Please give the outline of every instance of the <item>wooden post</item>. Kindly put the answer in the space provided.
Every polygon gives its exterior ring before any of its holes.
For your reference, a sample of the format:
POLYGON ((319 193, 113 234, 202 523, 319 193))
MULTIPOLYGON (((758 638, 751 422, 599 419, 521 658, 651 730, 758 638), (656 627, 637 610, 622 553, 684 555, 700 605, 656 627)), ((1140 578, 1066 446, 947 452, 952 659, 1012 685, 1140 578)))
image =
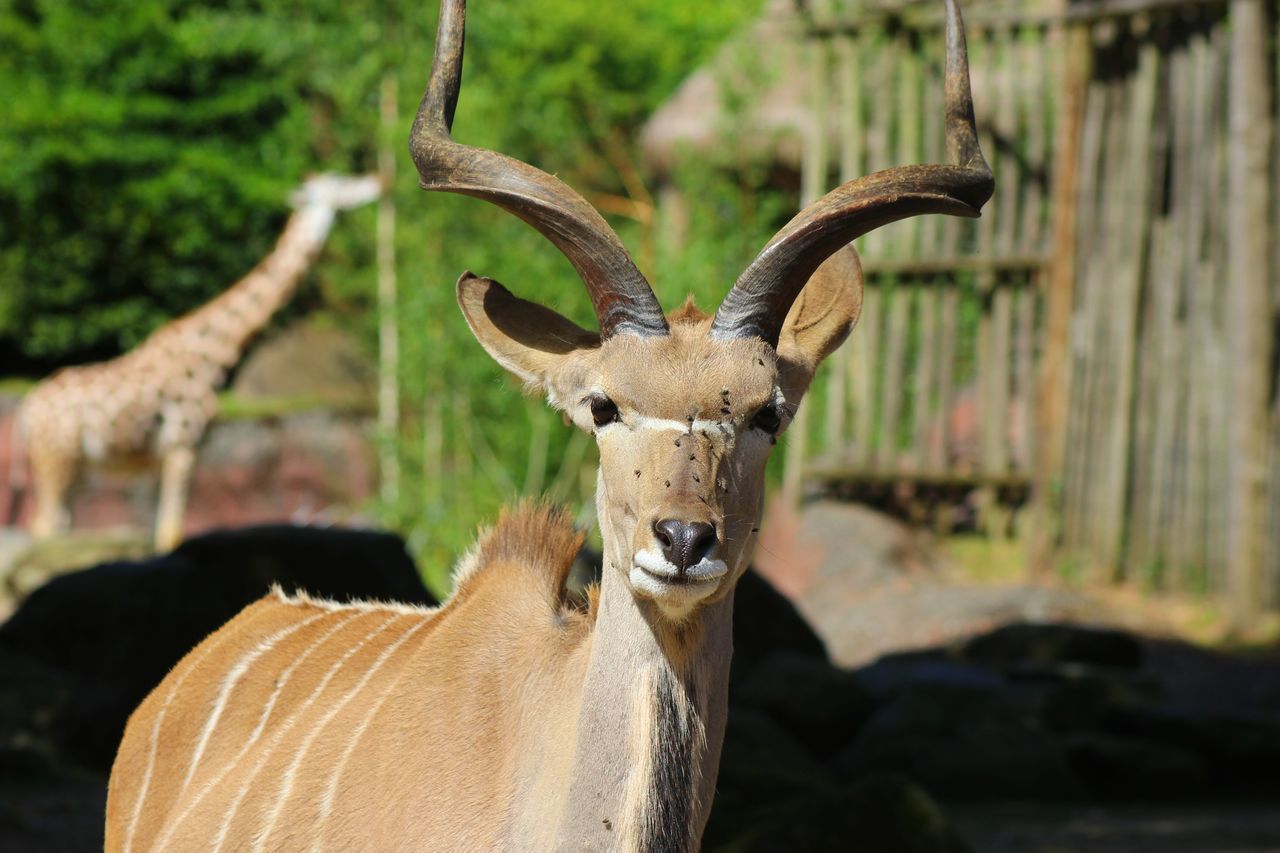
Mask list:
POLYGON ((389 73, 382 78, 380 97, 380 127, 378 153, 378 171, 384 187, 377 210, 377 298, 379 317, 379 386, 378 403, 380 498, 385 505, 394 507, 399 501, 400 474, 397 444, 399 429, 399 385, 398 381, 399 351, 396 302, 395 220, 396 215, 393 192, 396 152, 391 140, 396 131, 397 111, 397 85, 395 76, 389 73))
POLYGON ((1056 546, 1057 510, 1056 492, 1061 483, 1064 469, 1067 413, 1069 394, 1069 329, 1075 294, 1079 164, 1087 89, 1091 68, 1091 43, 1087 24, 1072 24, 1065 34, 1065 69, 1054 156, 1055 176, 1052 191, 1052 253, 1046 281, 1044 351, 1042 356, 1037 418, 1039 435, 1030 516, 1030 543, 1029 566, 1032 576, 1044 577, 1052 571, 1056 546))
MULTIPOLYGON (((802 172, 801 208, 820 197, 827 191, 829 160, 828 120, 830 111, 828 100, 831 59, 831 46, 825 38, 811 38, 811 74, 812 120, 809 136, 805 144, 802 172)), ((784 462, 781 498, 786 505, 793 507, 799 503, 804 464, 807 454, 807 436, 810 426, 810 414, 814 401, 810 400, 808 405, 802 406, 785 434, 784 462)), ((815 19, 827 20, 831 4, 824 2, 814 4, 815 19)))
POLYGON ((1234 631, 1246 630, 1261 611, 1261 581, 1265 543, 1267 399, 1270 352, 1269 206, 1270 98, 1267 59, 1268 15, 1263 0, 1231 0, 1231 60, 1229 90, 1229 139, 1227 327, 1230 331, 1229 344, 1230 420, 1228 461, 1228 537, 1227 612, 1234 631))

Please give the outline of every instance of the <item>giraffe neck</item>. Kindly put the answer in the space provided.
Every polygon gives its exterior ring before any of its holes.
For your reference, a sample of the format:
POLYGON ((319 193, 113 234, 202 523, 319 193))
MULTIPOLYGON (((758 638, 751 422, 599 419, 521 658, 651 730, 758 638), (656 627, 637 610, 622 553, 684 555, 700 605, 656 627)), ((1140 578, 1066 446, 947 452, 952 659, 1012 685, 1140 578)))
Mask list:
POLYGON ((320 251, 335 220, 335 209, 326 206, 312 205, 296 211, 289 219, 273 250, 256 265, 252 271, 226 291, 179 322, 203 335, 211 335, 219 340, 219 351, 214 359, 218 367, 226 369, 236 362, 251 340, 292 297, 301 279, 320 251))

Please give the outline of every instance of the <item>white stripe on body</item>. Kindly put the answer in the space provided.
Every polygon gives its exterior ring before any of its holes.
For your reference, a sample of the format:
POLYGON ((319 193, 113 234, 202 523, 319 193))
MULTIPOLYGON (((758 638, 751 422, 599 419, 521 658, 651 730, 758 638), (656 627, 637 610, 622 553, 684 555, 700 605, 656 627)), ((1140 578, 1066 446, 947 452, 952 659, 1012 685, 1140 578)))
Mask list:
POLYGON ((179 826, 192 811, 244 758, 262 735, 277 701, 295 671, 313 652, 361 614, 354 613, 339 621, 310 645, 282 672, 261 714, 257 725, 238 753, 213 778, 203 785, 201 789, 169 823, 155 845, 156 850, 164 849, 179 826))
POLYGON ((304 739, 290 765, 285 772, 277 801, 262 830, 253 849, 255 853, 261 853, 292 791, 297 773, 311 746, 322 731, 347 704, 360 693, 374 675, 390 657, 429 622, 422 620, 391 645, 384 649, 358 681, 319 721, 304 739))
POLYGON ((277 632, 261 642, 235 664, 224 679, 213 709, 198 739, 179 793, 185 792, 193 778, 200 760, 215 729, 225 709, 230 694, 252 664, 290 635, 327 615, 321 612, 277 632))
POLYGON ((159 744, 159 735, 167 711, 189 674, 196 669, 214 649, 221 646, 229 635, 224 635, 222 641, 208 645, 183 673, 176 678, 157 715, 152 727, 147 762, 132 813, 125 833, 122 850, 127 853, 132 849, 133 838, 143 811, 143 806, 146 800, 154 770, 159 744))
POLYGON ((321 839, 325 837, 324 830, 331 813, 340 779, 351 756, 383 705, 400 683, 404 674, 404 670, 390 681, 366 712, 363 718, 353 731, 347 746, 337 762, 321 803, 321 812, 316 824, 317 828, 317 836, 311 848, 314 853, 322 853, 321 839))
POLYGON ((261 753, 257 762, 246 777, 243 784, 230 806, 211 848, 211 853, 219 853, 225 843, 239 808, 255 780, 276 748, 280 746, 285 734, 291 730, 303 713, 309 709, 319 697, 335 675, 358 651, 400 617, 394 615, 381 624, 358 643, 349 648, 333 665, 306 699, 275 733, 270 744, 261 753))

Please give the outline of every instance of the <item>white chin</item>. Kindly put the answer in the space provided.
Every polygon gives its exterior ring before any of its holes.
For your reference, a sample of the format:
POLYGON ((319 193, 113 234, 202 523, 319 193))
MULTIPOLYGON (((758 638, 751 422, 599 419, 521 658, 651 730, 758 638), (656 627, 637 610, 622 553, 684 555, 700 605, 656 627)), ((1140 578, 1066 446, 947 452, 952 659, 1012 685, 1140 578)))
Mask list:
POLYGON ((634 564, 629 573, 629 580, 632 588, 636 593, 652 599, 669 615, 682 616, 718 589, 721 581, 728 573, 726 564, 719 560, 704 560, 692 567, 682 575, 662 557, 646 550, 636 554, 634 564))
POLYGON ((633 567, 628 575, 633 592, 652 599, 663 611, 672 616, 683 616, 701 601, 711 595, 719 586, 718 581, 672 581, 657 577, 639 567, 633 567))

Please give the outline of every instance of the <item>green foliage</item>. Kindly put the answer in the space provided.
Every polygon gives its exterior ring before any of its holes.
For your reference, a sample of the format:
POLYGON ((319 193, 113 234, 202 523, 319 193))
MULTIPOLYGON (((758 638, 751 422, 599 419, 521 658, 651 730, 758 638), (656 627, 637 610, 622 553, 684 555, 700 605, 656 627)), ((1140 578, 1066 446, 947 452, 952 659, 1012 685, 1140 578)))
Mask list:
MULTIPOLYGON (((495 277, 523 295, 552 305, 586 326, 595 324, 586 295, 568 262, 530 227, 482 201, 419 191, 403 145, 429 69, 436 14, 433 2, 346 0, 135 0, 126 4, 87 0, 0 0, 0 324, 0 357, 38 368, 110 356, 134 344, 163 322, 202 303, 237 279, 269 250, 286 215, 288 191, 309 171, 370 171, 377 161, 379 83, 390 74, 399 91, 398 120, 386 133, 398 157, 395 186, 403 428, 395 440, 405 476, 398 505, 375 508, 385 522, 406 532, 427 566, 443 567, 470 541, 474 525, 519 491, 544 489, 573 502, 591 490, 578 471, 591 464, 594 448, 562 426, 558 415, 525 400, 471 339, 454 303, 453 283, 464 268, 495 277), (437 422, 441 454, 431 450, 437 422)), ((593 0, 474 0, 469 11, 466 68, 454 134, 462 142, 496 148, 565 178, 590 198, 628 195, 622 173, 635 167, 634 139, 639 124, 735 28, 755 17, 761 3, 688 4, 682 0, 645 0, 603 7, 593 0)), ((753 192, 764 176, 729 179, 701 168, 683 177, 699 228, 681 254, 652 249, 651 231, 627 220, 613 223, 651 275, 664 303, 672 307, 689 290, 713 305, 793 203, 753 192)), ((297 301, 376 343, 372 207, 344 215, 297 301)))

